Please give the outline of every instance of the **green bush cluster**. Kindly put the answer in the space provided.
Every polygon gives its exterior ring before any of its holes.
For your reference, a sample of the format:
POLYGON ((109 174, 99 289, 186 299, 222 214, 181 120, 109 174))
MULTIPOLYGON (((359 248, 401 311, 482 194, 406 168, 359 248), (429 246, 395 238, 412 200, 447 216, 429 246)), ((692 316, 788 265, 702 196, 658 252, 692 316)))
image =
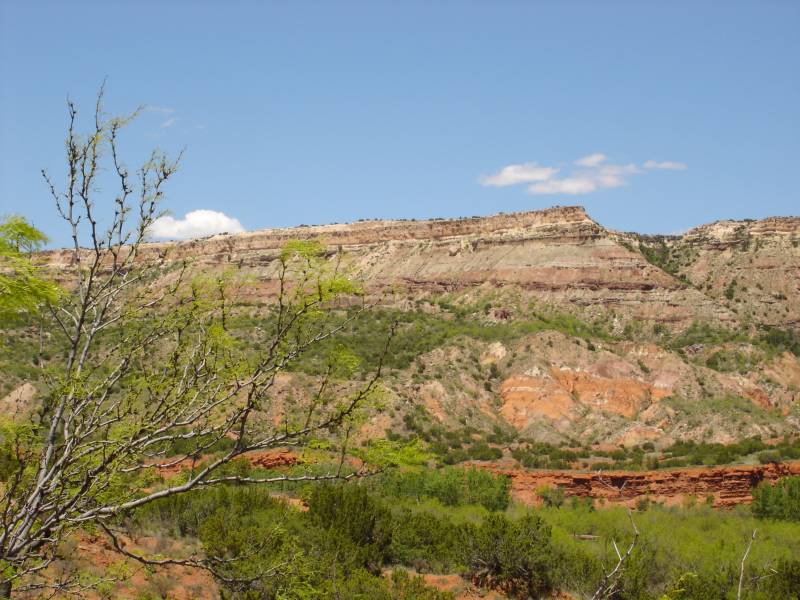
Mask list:
POLYGON ((576 451, 560 448, 548 443, 542 442, 527 442, 520 445, 512 450, 512 455, 524 468, 565 469, 569 469, 572 462, 580 458, 587 458, 592 454, 587 450, 576 451))
MULTIPOLYGON (((796 599, 800 588, 795 588, 800 561, 800 525, 788 522, 761 522, 749 514, 749 507, 740 507, 732 511, 719 511, 706 506, 668 508, 652 504, 632 514, 640 535, 614 598, 622 600, 665 600, 672 597, 690 600, 735 600, 741 558, 754 528, 759 531, 746 565, 742 598, 750 600, 796 599), (791 589, 795 595, 783 593, 791 589)), ((589 506, 566 503, 562 506, 539 509, 538 513, 553 530, 553 544, 559 558, 555 574, 556 586, 580 597, 591 597, 602 574, 602 565, 615 565, 617 561, 612 539, 623 552, 631 542, 632 530, 626 510, 621 508, 596 509, 589 506)))
POLYGON ((493 475, 486 471, 474 468, 468 469, 447 467, 440 469, 394 470, 382 475, 375 483, 376 490, 386 497, 411 498, 435 498, 445 506, 479 505, 491 511, 503 510, 508 507, 510 500, 510 483, 507 477, 493 475))
POLYGON ((680 441, 658 452, 650 441, 638 446, 603 450, 586 447, 567 447, 528 440, 519 441, 511 449, 512 456, 524 468, 565 470, 580 466, 594 470, 616 469, 621 470, 650 470, 704 465, 711 466, 757 461, 762 463, 781 462, 800 459, 800 438, 787 436, 777 442, 766 443, 759 437, 753 437, 729 444, 680 441))
POLYGON ((497 460, 503 456, 502 449, 488 444, 508 444, 512 438, 497 427, 488 435, 480 433, 476 428, 469 426, 458 429, 448 430, 437 424, 426 427, 427 418, 417 413, 407 413, 403 418, 404 424, 411 433, 405 436, 392 430, 386 430, 387 438, 392 441, 411 441, 415 436, 428 444, 428 448, 444 465, 455 465, 469 460, 484 461, 497 460))
POLYGON ((479 524, 466 524, 462 530, 464 560, 469 576, 483 587, 500 589, 512 598, 540 598, 553 590, 556 553, 552 543, 551 528, 538 516, 529 513, 518 519, 512 520, 501 514, 490 514, 479 524))
POLYGON ((285 503, 271 497, 267 490, 248 487, 228 487, 205 490, 195 494, 169 498, 141 508, 134 516, 131 527, 170 532, 199 539, 206 554, 218 560, 218 568, 229 583, 220 582, 224 598, 235 600, 336 600, 343 598, 362 600, 452 600, 452 594, 440 592, 425 585, 422 580, 399 569, 387 580, 379 574, 391 559, 390 546, 394 523, 388 508, 359 486, 326 485, 316 487, 309 498, 309 511, 305 513, 291 509, 285 503))
POLYGON ((699 345, 717 345, 732 342, 748 342, 749 338, 745 333, 722 327, 716 326, 708 322, 694 321, 688 328, 670 340, 668 346, 675 350, 679 350, 688 346, 699 345))
POLYGON ((332 539, 342 537, 351 542, 359 555, 359 562, 374 573, 379 574, 381 565, 387 560, 392 533, 392 519, 390 511, 381 503, 370 495, 365 488, 360 486, 322 485, 313 488, 308 500, 309 510, 314 523, 330 533, 332 539))
MULTIPOLYGON (((207 555, 225 560, 226 577, 251 582, 222 584, 225 599, 336 600, 340 598, 392 600, 447 600, 453 595, 431 589, 405 569, 421 572, 459 573, 482 586, 500 589, 511 598, 543 598, 553 590, 566 590, 580 597, 590 597, 601 580, 604 568, 617 562, 612 540, 624 551, 633 537, 626 511, 618 508, 599 510, 582 503, 559 503, 533 511, 515 505, 504 513, 469 504, 445 505, 440 501, 394 494, 386 481, 365 480, 360 483, 323 485, 307 489, 308 512, 298 511, 271 497, 266 490, 240 486, 205 490, 196 494, 169 498, 139 509, 128 527, 159 531, 198 539, 207 555)), ((641 535, 619 582, 615 600, 733 600, 736 596, 739 562, 750 532, 757 528, 759 532, 746 566, 743 598, 749 600, 798 599, 800 577, 800 524, 780 520, 756 521, 744 507, 728 513, 703 506, 682 509, 644 506, 633 516, 641 535)), ((798 479, 781 488, 785 506, 797 505, 798 479)), ((397 479, 393 483, 415 485, 411 479, 397 479)))
MULTIPOLYGON (((668 246, 663 238, 647 238, 641 237, 638 246, 639 250, 648 262, 660 268, 670 274, 683 280, 686 279, 679 274, 681 259, 680 253, 668 246)), ((625 245, 632 251, 632 247, 625 245)))
POLYGON ((800 522, 800 477, 794 477, 781 480, 773 485, 765 482, 759 485, 753 492, 753 500, 752 509, 754 514, 759 518, 780 519, 800 522))
POLYGON ((718 346, 732 343, 749 344, 754 348, 755 352, 748 352, 727 348, 720 348, 705 359, 705 366, 721 372, 732 371, 745 372, 757 368, 759 364, 783 352, 790 352, 800 357, 800 334, 793 331, 769 326, 765 327, 759 332, 751 334, 743 330, 734 330, 717 326, 708 322, 695 321, 684 331, 666 341, 666 347, 680 352, 689 346, 699 345, 704 346, 718 346))
POLYGON ((782 352, 787 351, 792 353, 796 356, 800 356, 800 334, 791 330, 785 330, 773 327, 767 327, 760 337, 761 341, 776 351, 782 352))
POLYGON ((800 458, 800 438, 796 439, 787 438, 776 444, 767 444, 758 437, 746 439, 735 443, 725 445, 717 443, 700 443, 689 441, 680 441, 663 450, 664 458, 658 462, 658 466, 664 468, 698 465, 723 465, 738 462, 752 455, 756 455, 760 462, 778 462, 800 458))
MULTIPOLYGON (((532 314, 525 318, 513 322, 487 323, 473 317, 470 309, 458 309, 445 303, 444 312, 432 313, 417 309, 406 311, 385 308, 372 310, 352 319, 354 311, 343 311, 339 316, 344 328, 335 340, 327 340, 313 346, 298 360, 293 368, 315 373, 323 371, 332 352, 339 346, 351 352, 360 359, 361 368, 368 371, 374 369, 382 353, 391 328, 396 324, 396 331, 391 343, 391 351, 385 358, 385 364, 391 368, 404 369, 410 367, 419 356, 452 342, 457 338, 464 337, 487 342, 497 341, 507 343, 541 331, 558 331, 572 337, 603 339, 609 337, 606 332, 571 315, 557 313, 551 314, 532 314)), ((235 323, 237 329, 246 329, 255 325, 249 320, 235 323)))

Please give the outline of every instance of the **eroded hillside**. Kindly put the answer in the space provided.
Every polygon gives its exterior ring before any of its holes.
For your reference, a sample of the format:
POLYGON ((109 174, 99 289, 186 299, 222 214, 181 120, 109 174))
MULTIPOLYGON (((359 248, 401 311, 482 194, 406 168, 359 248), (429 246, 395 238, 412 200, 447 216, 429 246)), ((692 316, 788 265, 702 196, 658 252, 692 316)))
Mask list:
MULTIPOLYGON (((559 207, 541 211, 451 220, 413 221, 367 221, 344 225, 306 226, 218 236, 184 243, 147 245, 146 253, 164 255, 167 262, 189 260, 194 270, 212 273, 232 269, 250 282, 239 299, 237 327, 245 338, 249 327, 258 327, 258 307, 269 304, 277 291, 277 257, 288 239, 317 239, 326 245, 331 260, 365 287, 369 298, 381 306, 344 331, 343 340, 368 367, 393 321, 400 321, 384 380, 385 401, 364 426, 362 435, 413 435, 436 428, 470 431, 474 442, 504 447, 498 440, 542 440, 553 443, 666 446, 678 440, 728 443, 752 436, 767 438, 800 432, 800 218, 775 218, 762 221, 722 222, 696 228, 679 237, 647 237, 610 231, 591 219, 581 207, 559 207)), ((314 383, 313 355, 283 381, 282 393, 296 400, 314 383)), ((69 286, 74 268, 66 252, 54 251, 40 257, 57 279, 69 286)), ((4 377, 6 394, 26 382, 25 368, 4 377)))

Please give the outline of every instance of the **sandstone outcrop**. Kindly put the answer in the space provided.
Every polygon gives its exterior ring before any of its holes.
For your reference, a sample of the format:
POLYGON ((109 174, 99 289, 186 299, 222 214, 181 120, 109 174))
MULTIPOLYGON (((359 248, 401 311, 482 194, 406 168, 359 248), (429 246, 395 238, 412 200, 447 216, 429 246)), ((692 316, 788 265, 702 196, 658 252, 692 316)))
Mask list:
POLYGON ((728 507, 752 502, 752 489, 762 482, 774 482, 785 477, 800 475, 800 462, 793 463, 721 467, 693 468, 647 471, 601 471, 593 472, 524 470, 493 465, 478 465, 495 473, 508 476, 511 480, 512 495, 516 500, 529 504, 535 504, 540 502, 537 492, 543 488, 561 488, 567 496, 601 500, 607 503, 631 505, 643 497, 657 502, 676 503, 694 495, 701 502, 711 497, 714 507, 728 507))
MULTIPOLYGON (((466 290, 485 285, 496 288, 511 286, 526 294, 561 306, 573 312, 581 311, 596 315, 615 309, 623 321, 638 319, 678 326, 702 317, 729 322, 736 320, 732 312, 645 260, 641 254, 619 243, 616 235, 591 219, 582 207, 572 206, 478 218, 420 221, 369 221, 355 223, 265 230, 233 235, 223 235, 172 244, 149 244, 142 255, 166 254, 168 261, 191 259, 196 267, 204 270, 236 266, 260 283, 251 292, 253 301, 275 293, 276 259, 283 245, 291 239, 318 239, 333 252, 344 252, 346 268, 375 294, 390 288, 411 294, 466 290)), ((69 281, 71 268, 66 251, 53 251, 41 257, 62 281, 69 281)))
POLYGON ((748 319, 781 327, 800 329, 800 217, 774 217, 756 221, 720 221, 691 229, 681 236, 660 239, 668 248, 676 274, 684 278, 722 305, 737 313, 740 319, 748 319))

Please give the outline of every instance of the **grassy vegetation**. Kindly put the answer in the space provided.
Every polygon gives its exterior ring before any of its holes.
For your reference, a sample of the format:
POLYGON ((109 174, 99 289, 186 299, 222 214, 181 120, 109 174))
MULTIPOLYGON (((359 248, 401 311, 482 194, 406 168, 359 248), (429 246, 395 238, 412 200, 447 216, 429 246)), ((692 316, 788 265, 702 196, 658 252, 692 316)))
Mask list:
POLYGON ((0 345, 0 396, 3 396, 25 381, 37 381, 41 376, 42 363, 47 361, 52 357, 48 355, 39 356, 38 330, 17 322, 14 327, 4 328, 0 345))
POLYGON ((496 445, 506 445, 516 440, 516 432, 504 432, 499 426, 495 425, 492 432, 488 434, 470 426, 466 426, 458 429, 446 429, 437 423, 433 423, 425 411, 418 406, 417 409, 404 415, 403 421, 408 433, 404 435, 392 430, 386 430, 387 438, 392 441, 408 442, 414 439, 419 439, 426 443, 430 452, 438 458, 442 464, 453 465, 469 460, 496 460, 502 457, 503 453, 496 445))
MULTIPOLYGON (((532 314, 527 318, 510 322, 488 323, 475 318, 465 308, 449 311, 426 312, 418 309, 406 311, 382 308, 369 311, 348 323, 336 338, 314 346, 294 367, 314 374, 323 371, 331 353, 341 348, 358 357, 361 367, 365 370, 373 369, 382 353, 392 325, 397 324, 396 333, 391 345, 391 351, 385 360, 388 367, 400 369, 408 368, 419 356, 462 337, 488 342, 500 342, 507 343, 541 331, 558 331, 566 335, 587 339, 608 339, 608 334, 600 328, 587 324, 573 316, 564 314, 532 314)), ((239 330, 259 326, 257 322, 241 317, 233 322, 232 327, 239 330)), ((353 314, 353 310, 340 312, 339 317, 343 323, 353 314)))
POLYGON ((744 330, 733 330, 706 322, 695 321, 684 331, 661 342, 665 347, 685 354, 686 349, 693 346, 708 347, 721 346, 705 358, 704 366, 722 372, 739 372, 744 373, 754 370, 760 365, 773 359, 782 352, 789 352, 800 357, 800 334, 793 331, 771 327, 767 327, 755 333, 751 333, 744 330), (739 348, 722 347, 727 344, 746 345, 747 351, 739 348))
POLYGON ((800 523, 800 477, 795 477, 782 480, 775 484, 762 483, 754 491, 753 513, 761 518, 796 521, 800 523))
POLYGON ((647 470, 693 466, 716 466, 747 462, 760 463, 782 462, 800 459, 800 438, 786 437, 776 443, 768 443, 757 437, 744 439, 738 442, 727 444, 686 441, 679 441, 660 451, 656 451, 653 443, 645 443, 639 446, 618 448, 613 450, 601 450, 587 447, 575 448, 565 448, 542 442, 523 441, 512 450, 512 455, 523 467, 543 469, 568 469, 582 466, 593 469, 647 470))
POLYGON ((748 458, 757 458, 760 463, 777 462, 800 459, 800 439, 787 438, 776 444, 767 444, 758 438, 750 438, 739 442, 725 445, 713 443, 677 442, 663 451, 664 458, 658 462, 660 467, 676 467, 696 465, 724 465, 742 461, 748 458))
POLYGON ((392 471, 384 475, 374 484, 379 493, 387 497, 406 498, 434 498, 446 506, 458 506, 468 504, 480 505, 489 510, 503 510, 508 507, 510 483, 506 477, 495 477, 486 471, 475 469, 463 469, 450 467, 438 470, 419 470, 392 471))
POLYGON ((744 343, 750 341, 750 337, 744 332, 716 326, 708 322, 694 321, 688 328, 676 336, 669 340, 668 345, 671 349, 678 350, 691 346, 698 345, 717 345, 732 342, 739 342, 744 343))
POLYGON ((761 335, 760 340, 761 342, 777 352, 790 352, 796 356, 800 356, 800 334, 794 331, 781 329, 767 326, 761 335))
MULTIPOLYGON (((497 460, 503 456, 502 448, 507 448, 514 459, 524 468, 561 470, 578 468, 591 469, 647 470, 693 466, 716 466, 740 463, 759 463, 780 462, 800 459, 800 438, 790 436, 768 443, 759 437, 752 437, 728 444, 686 441, 680 441, 658 451, 651 441, 637 446, 599 449, 573 441, 558 445, 521 437, 515 432, 507 432, 496 426, 492 433, 487 434, 472 427, 448 430, 433 422, 422 409, 418 409, 403 416, 408 435, 387 429, 387 437, 394 441, 422 440, 441 464, 452 465, 471 460, 497 460)), ((747 399, 735 398, 710 398, 701 405, 676 397, 664 401, 693 418, 701 419, 703 414, 724 413, 730 418, 767 423, 780 417, 762 410, 747 399)))
POLYGON ((174 498, 140 510, 129 525, 140 531, 168 532, 199 539, 208 554, 228 561, 221 566, 226 578, 243 582, 223 585, 224 598, 242 600, 270 599, 279 600, 337 600, 344 597, 359 600, 452 600, 452 595, 431 589, 418 579, 399 569, 389 581, 380 576, 379 568, 387 561, 392 525, 390 513, 360 487, 347 487, 319 487, 311 499, 312 512, 301 513, 274 499, 263 489, 230 487, 203 491, 199 494, 174 498))
MULTIPOLYGON (((506 484, 459 477, 451 470, 440 472, 387 473, 384 477, 346 485, 325 485, 306 488, 309 512, 299 512, 272 498, 266 490, 246 487, 220 488, 158 502, 138 511, 128 526, 142 533, 157 531, 199 540, 209 554, 236 560, 225 564, 229 576, 253 580, 246 585, 223 585, 226 598, 310 599, 371 598, 402 600, 444 600, 453 596, 431 589, 403 570, 460 574, 485 586, 501 589, 512 598, 540 598, 557 588, 583 596, 591 595, 603 575, 603 566, 616 563, 612 540, 622 547, 631 542, 632 530, 624 508, 597 509, 582 501, 557 502, 536 510, 509 504, 506 484), (505 494, 506 502, 478 504, 490 488, 495 496, 505 494), (279 564, 280 568, 270 576, 258 576, 279 564), (441 493, 443 479, 449 479, 447 493, 441 493), (393 578, 380 577, 389 569, 393 578)), ((632 517, 642 534, 621 579, 617 600, 703 600, 736 598, 740 559, 750 534, 757 528, 758 536, 746 565, 743 598, 750 600, 797 599, 800 588, 800 524, 784 520, 780 515, 752 515, 746 506, 725 512, 702 505, 668 508, 643 502, 632 517)))
POLYGON ((652 240, 640 240, 638 247, 640 251, 647 261, 674 276, 679 277, 680 258, 673 249, 668 246, 664 239, 654 239, 652 240))

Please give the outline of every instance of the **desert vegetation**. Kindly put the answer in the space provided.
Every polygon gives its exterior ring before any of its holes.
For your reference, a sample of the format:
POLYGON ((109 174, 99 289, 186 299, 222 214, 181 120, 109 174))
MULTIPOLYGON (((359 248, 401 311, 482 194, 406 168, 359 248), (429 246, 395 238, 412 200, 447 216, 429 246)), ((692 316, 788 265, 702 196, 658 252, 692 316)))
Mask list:
MULTIPOLYGON (((398 474, 389 474, 352 484, 299 487, 291 493, 307 501, 307 511, 294 510, 265 491, 242 487, 205 491, 196 495, 160 501, 136 512, 129 527, 142 531, 168 531, 171 535, 195 537, 218 555, 243 557, 238 574, 268 573, 283 561, 286 568, 243 587, 230 587, 231 597, 302 598, 304 589, 318 598, 336 598, 337 588, 360 598, 362 594, 396 594, 392 598, 445 598, 449 595, 422 587, 397 590, 392 579, 380 574, 390 572, 396 580, 400 573, 461 574, 465 586, 472 584, 502 591, 510 598, 543 597, 554 589, 571 592, 577 598, 590 598, 601 583, 608 566, 617 563, 614 545, 628 547, 633 536, 626 509, 594 507, 591 503, 575 500, 534 509, 497 501, 479 504, 489 483, 461 476, 461 485, 442 495, 442 474, 425 470, 399 476, 406 481, 413 476, 415 483, 398 488, 398 474), (293 552, 304 559, 288 561, 293 552)), ((763 515, 760 509, 743 507, 731 512, 713 510, 700 500, 680 507, 665 507, 643 501, 631 515, 640 535, 611 598, 639 599, 684 598, 736 598, 742 557, 753 529, 758 534, 745 567, 743 598, 796 598, 798 589, 798 524, 785 517, 763 515)))

